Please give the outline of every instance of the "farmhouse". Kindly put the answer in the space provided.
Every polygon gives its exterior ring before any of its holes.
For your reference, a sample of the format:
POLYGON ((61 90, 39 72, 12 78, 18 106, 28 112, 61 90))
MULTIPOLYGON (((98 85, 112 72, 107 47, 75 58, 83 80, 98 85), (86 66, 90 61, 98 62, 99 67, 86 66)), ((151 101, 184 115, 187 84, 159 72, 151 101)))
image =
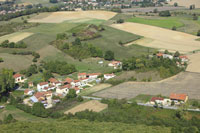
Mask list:
POLYGON ((78 75, 78 79, 83 79, 87 77, 87 74, 85 73, 79 73, 78 75))
POLYGON ((39 92, 43 90, 45 87, 49 87, 49 86, 48 82, 42 82, 38 84, 37 85, 37 89, 39 92))
POLYGON ((189 61, 187 56, 179 56, 179 59, 181 59, 181 62, 188 62, 189 61))
POLYGON ((29 88, 34 87, 33 82, 29 82, 28 84, 29 88))
POLYGON ((188 98, 188 95, 186 94, 181 94, 171 93, 170 95, 170 99, 173 101, 183 102, 187 102, 188 98))
POLYGON ((121 68, 122 64, 122 62, 118 61, 112 61, 112 62, 108 64, 109 65, 107 66, 114 67, 114 69, 116 69, 121 68))
POLYGON ((115 77, 116 75, 112 73, 113 74, 104 74, 105 81, 106 80, 108 80, 115 77))
POLYGON ((18 73, 14 75, 13 76, 14 80, 15 78, 15 83, 22 83, 27 79, 24 79, 24 75, 18 74, 18 73))
POLYGON ((72 87, 69 83, 68 85, 66 85, 56 88, 56 92, 59 96, 60 93, 63 97, 64 96, 70 91, 68 90, 72 87))
POLYGON ((24 95, 29 95, 29 96, 33 95, 33 93, 34 91, 29 89, 25 89, 27 90, 24 90, 24 95))
POLYGON ((76 91, 76 94, 80 93, 80 88, 76 87, 72 88, 76 91))

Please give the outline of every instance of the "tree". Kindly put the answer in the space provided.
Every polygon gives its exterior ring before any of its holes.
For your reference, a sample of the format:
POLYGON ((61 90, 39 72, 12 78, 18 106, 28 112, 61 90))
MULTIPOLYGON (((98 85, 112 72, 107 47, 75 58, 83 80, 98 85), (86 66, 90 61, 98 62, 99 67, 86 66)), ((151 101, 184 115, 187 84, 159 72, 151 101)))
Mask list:
POLYGON ((198 16, 195 14, 193 14, 193 20, 198 20, 198 16))
POLYGON ((113 52, 109 50, 107 51, 106 52, 104 58, 106 60, 110 60, 108 61, 114 60, 114 52, 113 52))
POLYGON ((57 3, 59 1, 55 0, 49 0, 50 3, 57 3))
POLYGON ((169 10, 165 10, 167 11, 161 11, 159 14, 159 16, 163 17, 167 17, 171 16, 171 14, 169 10))
POLYGON ((76 97, 77 95, 75 90, 73 89, 69 89, 69 91, 67 95, 66 94, 66 99, 71 99, 76 97))
POLYGON ((48 81, 48 79, 49 79, 54 76, 52 74, 50 71, 44 71, 43 74, 43 81, 48 81))
POLYGON ((174 5, 174 7, 177 7, 178 5, 179 4, 175 2, 174 5))
POLYGON ((118 18, 117 23, 124 23, 124 20, 123 19, 119 19, 118 18))
POLYGON ((170 54, 168 50, 166 50, 165 49, 164 54, 170 54))
POLYGON ((47 117, 48 115, 45 109, 43 104, 39 102, 36 103, 35 102, 32 108, 32 114, 40 117, 47 117))
POLYGON ((15 122, 16 121, 10 113, 9 115, 4 117, 3 123, 7 124, 13 122, 15 122))
POLYGON ((200 36, 200 30, 198 30, 197 35, 198 36, 200 36))
POLYGON ((76 45, 81 45, 81 40, 78 38, 76 38, 74 42, 71 44, 76 45))
POLYGON ((158 13, 158 9, 156 7, 153 11, 153 13, 158 13))
POLYGON ((77 102, 82 102, 84 99, 83 100, 82 96, 78 96, 77 100, 79 101, 77 102))
POLYGON ((177 50, 174 55, 174 57, 179 57, 180 55, 180 54, 177 50))
POLYGON ((176 31, 176 29, 177 29, 175 25, 174 27, 173 25, 172 30, 176 31))

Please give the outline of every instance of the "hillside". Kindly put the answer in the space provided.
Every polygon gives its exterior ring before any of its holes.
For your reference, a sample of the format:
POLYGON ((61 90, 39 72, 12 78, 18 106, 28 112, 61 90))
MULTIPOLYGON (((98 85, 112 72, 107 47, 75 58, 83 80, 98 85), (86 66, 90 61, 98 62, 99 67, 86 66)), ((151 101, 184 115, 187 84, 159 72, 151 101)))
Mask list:
POLYGON ((18 122, 4 125, 0 125, 0 132, 3 133, 12 133, 13 131, 17 133, 20 132, 40 132, 38 133, 44 132, 53 133, 57 132, 62 133, 66 132, 87 133, 93 132, 97 133, 108 132, 112 133, 121 132, 126 132, 139 133, 137 132, 143 133, 148 132, 161 133, 168 133, 170 132, 170 128, 165 128, 157 126, 153 126, 137 125, 126 124, 114 122, 90 122, 86 120, 67 120, 65 121, 60 121, 50 122, 28 122, 30 123, 24 122, 18 122))

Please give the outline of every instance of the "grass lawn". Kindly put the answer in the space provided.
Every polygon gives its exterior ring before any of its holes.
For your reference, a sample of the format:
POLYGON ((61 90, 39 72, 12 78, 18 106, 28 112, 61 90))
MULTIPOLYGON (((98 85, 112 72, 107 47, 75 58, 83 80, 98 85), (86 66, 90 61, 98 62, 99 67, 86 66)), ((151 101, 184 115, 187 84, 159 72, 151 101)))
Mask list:
POLYGON ((155 19, 150 19, 135 17, 129 19, 126 21, 131 22, 145 24, 154 26, 158 26, 159 27, 171 29, 174 25, 175 26, 178 28, 179 27, 185 26, 184 25, 178 18, 174 17, 165 18, 155 19))

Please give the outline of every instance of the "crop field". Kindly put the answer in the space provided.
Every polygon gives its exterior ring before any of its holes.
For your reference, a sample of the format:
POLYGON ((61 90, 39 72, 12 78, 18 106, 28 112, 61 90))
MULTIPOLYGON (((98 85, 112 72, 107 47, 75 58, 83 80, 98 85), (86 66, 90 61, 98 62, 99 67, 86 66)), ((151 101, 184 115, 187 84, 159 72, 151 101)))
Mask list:
POLYGON ((149 38, 151 40, 148 44, 146 40, 144 41, 142 41, 138 40, 137 44, 140 45, 148 47, 151 47, 163 50, 168 49, 166 50, 173 51, 178 51, 184 53, 190 52, 191 51, 200 49, 200 42, 198 41, 194 41, 199 38, 196 36, 180 32, 170 30, 153 26, 142 24, 126 22, 127 23, 120 24, 116 24, 110 25, 113 27, 128 32, 149 38))
POLYGON ((196 8, 200 8, 200 1, 198 0, 172 0, 171 2, 167 2, 171 5, 174 5, 174 3, 178 3, 179 6, 183 6, 189 8, 191 4, 192 5, 195 5, 196 8))
POLYGON ((65 112, 65 114, 71 113, 74 114, 77 112, 80 112, 86 110, 90 110, 95 112, 99 112, 107 108, 109 106, 106 104, 100 103, 100 102, 96 100, 93 100, 89 101, 85 103, 79 105, 65 112))
POLYGON ((132 8, 122 9, 123 12, 128 12, 126 13, 135 12, 143 12, 144 13, 149 12, 153 12, 155 8, 156 9, 159 11, 163 11, 170 10, 170 11, 174 10, 178 10, 185 9, 184 7, 178 7, 168 6, 164 6, 162 7, 151 7, 137 8, 132 8))
POLYGON ((34 33, 26 32, 16 32, 11 34, 10 34, 0 37, 0 43, 6 40, 9 40, 11 42, 18 42, 32 35, 34 33))
POLYGON ((27 68, 30 64, 31 66, 32 60, 32 56, 26 56, 18 55, 14 55, 6 53, 0 53, 0 57, 3 58, 4 62, 0 63, 0 68, 7 68, 12 69, 16 71, 17 71, 27 68))
POLYGON ((183 72, 179 74, 170 78, 161 81, 153 82, 126 82, 116 86, 97 92, 92 95, 105 98, 113 98, 124 99, 122 98, 130 99, 135 97, 141 94, 154 95, 158 95, 160 94, 164 96, 169 96, 171 92, 172 93, 184 93, 188 94, 189 98, 192 99, 200 99, 200 87, 199 89, 200 83, 200 75, 199 73, 183 72))
POLYGON ((150 19, 152 18, 148 19, 139 17, 134 17, 129 19, 126 21, 131 22, 145 24, 154 26, 158 26, 159 27, 171 29, 174 25, 175 26, 178 28, 184 26, 184 24, 182 22, 181 23, 179 19, 174 17, 175 18, 169 17, 171 18, 166 18, 154 19, 150 19))
POLYGON ((48 23, 60 23, 65 21, 81 19, 98 19, 107 20, 111 18, 117 14, 113 12, 103 11, 83 11, 71 12, 67 11, 69 12, 60 12, 48 13, 51 14, 46 17, 41 18, 40 16, 41 14, 38 16, 34 18, 34 17, 29 20, 29 22, 33 22, 48 23), (38 18, 39 16, 39 20, 38 18))
POLYGON ((196 72, 200 73, 200 61, 199 63, 200 59, 200 53, 195 53, 197 54, 192 54, 188 56, 189 58, 189 63, 187 67, 186 71, 192 72, 196 72))

